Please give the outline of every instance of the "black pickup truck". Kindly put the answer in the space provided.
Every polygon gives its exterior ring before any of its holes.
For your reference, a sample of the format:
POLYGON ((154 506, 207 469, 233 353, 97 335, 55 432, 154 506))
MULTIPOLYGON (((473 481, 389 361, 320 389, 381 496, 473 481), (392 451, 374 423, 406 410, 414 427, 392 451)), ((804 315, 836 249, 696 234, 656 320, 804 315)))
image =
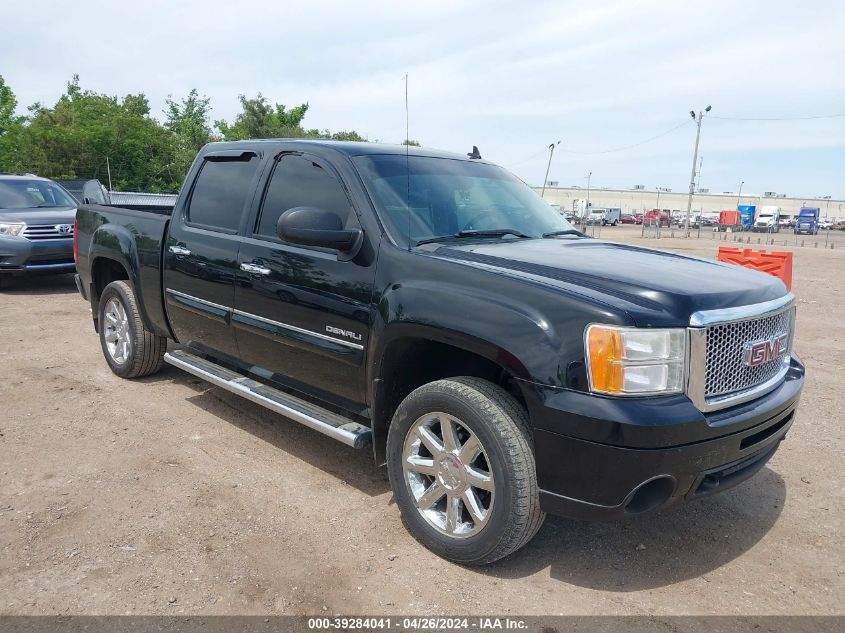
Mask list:
POLYGON ((795 300, 777 278, 729 265, 589 238, 578 232, 518 178, 483 160, 421 149, 326 141, 259 140, 207 145, 196 158, 171 214, 81 205, 75 232, 79 291, 90 303, 105 359, 116 374, 130 379, 156 372, 164 361, 358 449, 371 445, 377 465, 386 464, 395 498, 412 534, 439 555, 464 564, 490 563, 524 546, 539 529, 546 512, 580 518, 621 518, 722 491, 750 477, 768 461, 790 428, 803 385, 804 367, 792 352, 795 300))

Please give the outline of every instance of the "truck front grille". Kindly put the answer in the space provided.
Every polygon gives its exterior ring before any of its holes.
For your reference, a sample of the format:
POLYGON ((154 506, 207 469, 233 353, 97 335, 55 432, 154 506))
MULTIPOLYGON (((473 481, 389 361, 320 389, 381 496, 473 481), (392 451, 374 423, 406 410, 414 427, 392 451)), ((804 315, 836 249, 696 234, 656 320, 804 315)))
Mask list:
POLYGON ((794 327, 794 307, 790 305, 779 312, 761 317, 732 322, 712 324, 706 328, 706 358, 704 388, 705 398, 716 397, 752 389, 776 377, 784 368, 789 359, 794 327), (788 333, 788 343, 774 355, 764 354, 766 361, 751 367, 746 361, 748 350, 752 345, 770 343, 783 333, 788 333))
POLYGON ((73 237, 72 228, 72 223, 67 224, 45 225, 27 225, 21 236, 31 240, 58 239, 68 239, 73 237))

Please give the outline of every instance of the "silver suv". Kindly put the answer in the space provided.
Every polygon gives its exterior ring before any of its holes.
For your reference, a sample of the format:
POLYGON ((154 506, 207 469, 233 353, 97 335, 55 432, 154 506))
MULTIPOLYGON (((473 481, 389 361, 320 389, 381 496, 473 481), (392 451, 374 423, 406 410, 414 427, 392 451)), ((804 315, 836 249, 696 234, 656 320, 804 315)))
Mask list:
POLYGON ((40 273, 61 273, 74 271, 75 267, 73 256, 73 227, 77 204, 74 198, 63 188, 53 181, 30 174, 0 174, 0 288, 12 277, 40 273))

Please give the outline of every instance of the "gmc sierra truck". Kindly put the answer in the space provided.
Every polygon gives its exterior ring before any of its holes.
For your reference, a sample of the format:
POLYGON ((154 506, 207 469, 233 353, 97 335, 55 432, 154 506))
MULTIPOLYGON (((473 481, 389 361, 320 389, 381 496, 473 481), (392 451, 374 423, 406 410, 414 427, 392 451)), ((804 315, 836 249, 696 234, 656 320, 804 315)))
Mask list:
POLYGON ((534 536, 547 513, 584 518, 618 518, 727 490, 762 469, 790 429, 803 385, 804 367, 792 352, 795 300, 777 278, 731 265, 589 238, 575 229, 517 177, 484 160, 416 148, 328 141, 255 140, 208 144, 194 162, 172 212, 163 214, 83 204, 76 215, 75 246, 79 291, 89 302, 106 362, 117 376, 132 378, 152 374, 166 362, 355 448, 371 446, 377 465, 386 465, 396 502, 412 535, 440 556, 464 564, 487 564, 518 550, 534 536))

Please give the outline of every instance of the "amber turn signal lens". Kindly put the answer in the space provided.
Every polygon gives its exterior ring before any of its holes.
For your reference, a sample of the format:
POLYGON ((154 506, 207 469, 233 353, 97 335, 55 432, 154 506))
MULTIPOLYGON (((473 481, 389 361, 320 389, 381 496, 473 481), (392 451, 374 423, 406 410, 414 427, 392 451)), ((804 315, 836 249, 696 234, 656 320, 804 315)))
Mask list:
POLYGON ((624 368, 621 362, 624 356, 622 334, 619 330, 593 326, 589 329, 587 343, 589 358, 589 368, 593 390, 608 393, 618 393, 623 390, 624 380, 624 368))

